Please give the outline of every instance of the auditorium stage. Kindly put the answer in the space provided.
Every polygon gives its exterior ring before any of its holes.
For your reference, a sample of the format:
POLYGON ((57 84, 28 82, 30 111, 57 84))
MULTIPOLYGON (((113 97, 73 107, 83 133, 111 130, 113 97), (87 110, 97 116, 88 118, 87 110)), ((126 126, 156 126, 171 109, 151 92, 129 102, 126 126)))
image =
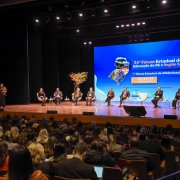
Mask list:
MULTIPOLYGON (((94 112, 95 115, 102 116, 122 116, 127 117, 128 115, 124 110, 123 108, 118 108, 119 102, 112 102, 112 105, 109 107, 107 107, 107 104, 102 102, 100 103, 93 103, 92 106, 85 106, 85 103, 86 102, 82 101, 78 103, 78 106, 74 106, 71 102, 61 102, 61 105, 57 106, 53 103, 46 103, 46 106, 41 106, 41 104, 37 103, 38 104, 20 105, 7 105, 4 109, 4 111, 8 112, 12 112, 41 113, 46 113, 48 109, 49 110, 53 110, 58 111, 59 114, 83 114, 83 112, 94 112)), ((145 106, 147 113, 146 117, 157 118, 163 118, 165 114, 166 115, 177 115, 179 120, 180 118, 180 108, 174 109, 170 108, 172 107, 164 106, 163 103, 161 108, 154 109, 152 104, 147 102, 142 105, 145 106)), ((140 105, 139 101, 138 103, 134 103, 133 105, 140 105)), ((130 104, 125 104, 128 105, 130 104)))

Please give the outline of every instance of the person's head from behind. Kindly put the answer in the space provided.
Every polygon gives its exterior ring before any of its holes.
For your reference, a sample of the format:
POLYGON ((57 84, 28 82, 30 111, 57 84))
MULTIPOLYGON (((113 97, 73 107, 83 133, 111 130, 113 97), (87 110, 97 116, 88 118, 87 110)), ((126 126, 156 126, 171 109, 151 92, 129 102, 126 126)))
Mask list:
POLYGON ((38 165, 44 162, 45 159, 44 148, 40 143, 34 142, 32 143, 28 146, 28 149, 31 155, 33 164, 36 165, 38 165))
POLYGON ((5 141, 10 142, 12 142, 12 137, 10 131, 6 130, 8 131, 5 131, 4 136, 5 141))
POLYGON ((113 134, 114 134, 113 128, 108 126, 107 129, 107 133, 108 135, 113 134))
POLYGON ((94 140, 91 144, 90 149, 93 150, 100 152, 102 152, 107 149, 106 145, 103 141, 99 140, 94 140))
POLYGON ((66 159, 66 157, 65 148, 63 144, 59 143, 58 143, 56 144, 55 144, 53 149, 54 153, 54 157, 53 155, 54 159, 54 161, 58 162, 59 160, 66 159))
POLYGON ((169 130, 173 130, 173 126, 171 124, 167 124, 166 128, 167 132, 169 130))
POLYGON ((46 144, 48 140, 49 136, 48 131, 45 129, 41 129, 38 136, 37 141, 38 142, 42 144, 46 144))
POLYGON ((2 140, 0 140, 0 167, 3 166, 4 162, 5 162, 6 158, 8 155, 8 146, 6 142, 2 140))
POLYGON ((110 122, 106 122, 105 126, 106 124, 106 128, 111 127, 112 127, 112 124, 110 122))
POLYGON ((81 158, 81 160, 85 160, 84 159, 86 155, 87 150, 87 146, 84 142, 80 142, 78 143, 77 143, 73 152, 74 156, 77 157, 81 158))
POLYGON ((11 154, 10 159, 9 157, 8 172, 8 180, 29 180, 29 176, 33 173, 34 170, 30 153, 27 148, 26 148, 22 146, 18 146, 14 148, 13 147, 11 154))
POLYGON ((53 150, 54 145, 57 141, 56 137, 54 136, 50 136, 48 140, 46 145, 46 149, 51 151, 52 150, 53 150))
POLYGON ((154 133, 150 132, 148 135, 148 140, 149 140, 153 141, 154 139, 154 133))
POLYGON ((162 136, 161 142, 161 146, 162 146, 164 150, 170 150, 171 146, 170 144, 170 140, 168 136, 162 136))
POLYGON ((79 139, 75 136, 74 135, 70 137, 69 145, 72 147, 76 146, 76 145, 79 141, 79 139))
POLYGON ((10 132, 12 136, 12 139, 15 140, 19 137, 19 129, 17 127, 13 126, 12 128, 11 126, 10 132))
POLYGON ((139 145, 139 139, 136 137, 132 137, 129 142, 131 148, 134 148, 132 147, 137 148, 139 145))
POLYGON ((158 128, 156 124, 153 124, 151 127, 151 132, 155 134, 158 133, 158 128))
POLYGON ((146 141, 146 134, 140 133, 139 140, 142 141, 146 141))
POLYGON ((76 124, 77 122, 77 120, 74 116, 72 119, 72 124, 76 124))
POLYGON ((84 137, 84 141, 87 145, 91 145, 91 144, 93 140, 93 139, 92 135, 88 134, 84 137))
POLYGON ((140 133, 141 125, 137 124, 135 128, 136 132, 139 133, 140 133))
POLYGON ((76 129, 82 129, 83 128, 83 124, 82 121, 78 121, 76 129))

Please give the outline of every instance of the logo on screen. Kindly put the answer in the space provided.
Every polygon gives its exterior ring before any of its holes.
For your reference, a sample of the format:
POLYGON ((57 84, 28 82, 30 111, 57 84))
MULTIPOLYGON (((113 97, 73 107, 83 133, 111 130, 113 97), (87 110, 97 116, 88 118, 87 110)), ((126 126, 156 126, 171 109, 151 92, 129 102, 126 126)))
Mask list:
POLYGON ((114 64, 116 67, 116 69, 112 71, 108 77, 117 82, 117 86, 119 86, 121 82, 125 79, 126 76, 129 72, 129 67, 130 63, 128 62, 126 58, 122 57, 117 57, 115 61, 115 64, 114 64))

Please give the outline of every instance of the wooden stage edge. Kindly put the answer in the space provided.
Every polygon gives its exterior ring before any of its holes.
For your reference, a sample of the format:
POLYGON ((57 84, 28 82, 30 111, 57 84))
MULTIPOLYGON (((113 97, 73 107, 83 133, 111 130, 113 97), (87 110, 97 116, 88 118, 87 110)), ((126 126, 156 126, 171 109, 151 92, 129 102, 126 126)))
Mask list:
POLYGON ((20 118, 23 115, 25 115, 27 119, 30 119, 32 116, 33 115, 35 116, 37 120, 41 120, 45 115, 48 118, 52 116, 54 117, 56 121, 60 122, 65 118, 66 118, 71 121, 72 117, 76 117, 78 121, 81 121, 86 124, 90 123, 94 120, 97 124, 102 125, 106 123, 106 122, 110 122, 117 127, 120 125, 129 126, 135 126, 138 124, 143 125, 141 126, 149 127, 153 124, 156 124, 159 128, 163 128, 167 126, 167 124, 171 124, 174 128, 180 128, 180 121, 178 120, 167 119, 159 118, 148 118, 144 117, 138 118, 134 117, 110 116, 104 116, 96 115, 90 116, 86 115, 74 114, 49 114, 45 113, 29 112, 20 112, 6 111, 2 111, 4 112, 0 112, 0 116, 3 117, 4 117, 8 114, 10 114, 12 118, 16 113, 20 118))

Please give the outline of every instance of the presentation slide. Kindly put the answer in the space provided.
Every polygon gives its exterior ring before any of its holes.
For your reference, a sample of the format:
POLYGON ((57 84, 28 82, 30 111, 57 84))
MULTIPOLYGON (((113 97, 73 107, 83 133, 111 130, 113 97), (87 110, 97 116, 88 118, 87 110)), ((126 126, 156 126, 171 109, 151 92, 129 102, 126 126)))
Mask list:
POLYGON ((133 44, 129 44, 108 46, 94 47, 94 77, 95 89, 96 97, 104 101, 110 88, 112 88, 116 95, 115 100, 119 102, 119 97, 125 86, 129 90, 131 95, 131 99, 134 101, 138 100, 139 94, 146 93, 147 95, 147 101, 149 101, 153 98, 158 86, 160 86, 164 93, 164 100, 171 100, 175 98, 175 94, 180 87, 180 40, 169 40, 171 41, 150 42, 133 44))

